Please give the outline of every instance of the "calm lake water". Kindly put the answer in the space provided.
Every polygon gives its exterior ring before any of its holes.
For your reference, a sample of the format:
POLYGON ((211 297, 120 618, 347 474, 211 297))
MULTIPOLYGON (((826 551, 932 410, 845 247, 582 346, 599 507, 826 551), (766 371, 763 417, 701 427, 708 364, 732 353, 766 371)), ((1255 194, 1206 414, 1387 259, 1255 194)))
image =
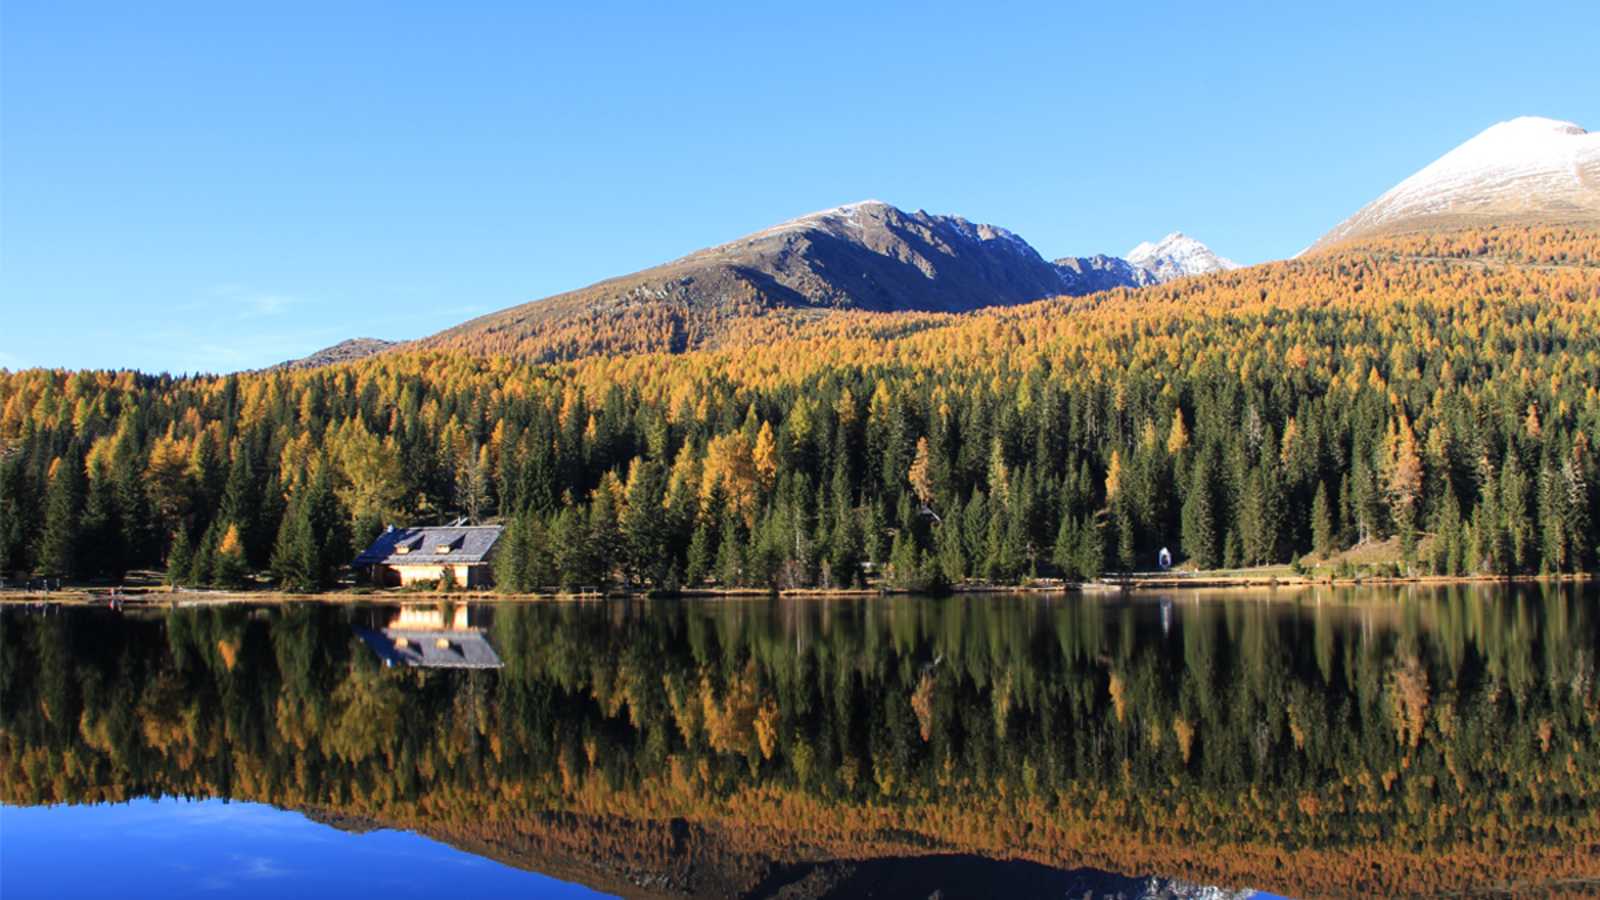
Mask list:
POLYGON ((1585 897, 1600 892, 1600 596, 1593 587, 1545 586, 1321 590, 1268 594, 761 600, 513 605, 218 606, 170 609, 3 608, 0 618, 0 891, 6 898, 100 896, 145 897, 222 894, 273 897, 380 891, 383 895, 732 897, 911 896, 1217 896, 1219 891, 1311 896, 1497 891, 1585 897))

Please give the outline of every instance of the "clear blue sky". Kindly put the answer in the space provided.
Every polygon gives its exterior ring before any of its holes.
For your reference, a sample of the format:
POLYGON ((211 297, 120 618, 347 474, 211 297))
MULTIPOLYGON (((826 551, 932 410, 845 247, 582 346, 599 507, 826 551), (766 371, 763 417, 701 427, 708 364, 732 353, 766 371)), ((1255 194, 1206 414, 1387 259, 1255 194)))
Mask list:
POLYGON ((6 0, 0 22, 0 364, 218 371, 270 364, 352 336, 418 337, 475 315, 644 267, 813 210, 869 197, 1010 227, 1048 256, 1117 251, 1180 228, 1244 263, 1287 256, 1397 181, 1493 122, 1528 113, 1600 127, 1600 3, 1161 4, 833 3, 729 4, 733 11, 676 4, 116 3, 6 0))

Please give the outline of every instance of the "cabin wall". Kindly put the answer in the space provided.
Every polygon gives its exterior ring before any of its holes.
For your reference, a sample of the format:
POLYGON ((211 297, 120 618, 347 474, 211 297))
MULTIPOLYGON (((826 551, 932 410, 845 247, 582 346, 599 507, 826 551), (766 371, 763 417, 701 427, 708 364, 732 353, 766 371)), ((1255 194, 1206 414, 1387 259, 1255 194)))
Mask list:
POLYGON ((421 582, 436 582, 442 579, 446 568, 452 569, 457 586, 472 588, 490 587, 493 583, 492 571, 487 564, 456 564, 449 566, 441 564, 418 564, 414 565, 383 565, 375 567, 374 582, 382 586, 408 586, 421 582))

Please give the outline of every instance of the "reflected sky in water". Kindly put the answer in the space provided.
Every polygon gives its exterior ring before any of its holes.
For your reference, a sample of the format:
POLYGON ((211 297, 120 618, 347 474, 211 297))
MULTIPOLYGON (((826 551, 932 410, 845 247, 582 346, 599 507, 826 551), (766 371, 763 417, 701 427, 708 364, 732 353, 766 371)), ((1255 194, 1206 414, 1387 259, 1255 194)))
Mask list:
POLYGON ((407 832, 381 829, 358 834, 263 804, 164 799, 125 803, 0 809, 0 893, 9 900, 29 898, 159 898, 206 897, 289 898, 327 896, 439 897, 456 895, 570 898, 606 896, 576 885, 506 866, 407 832))

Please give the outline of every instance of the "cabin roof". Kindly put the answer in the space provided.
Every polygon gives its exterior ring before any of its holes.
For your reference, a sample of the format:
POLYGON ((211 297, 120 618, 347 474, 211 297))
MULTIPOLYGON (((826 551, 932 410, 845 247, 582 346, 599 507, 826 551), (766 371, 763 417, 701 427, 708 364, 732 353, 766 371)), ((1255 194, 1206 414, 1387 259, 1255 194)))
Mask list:
POLYGON ((480 629, 455 630, 387 629, 378 630, 357 626, 355 631, 386 665, 434 668, 461 668, 478 669, 501 668, 503 663, 480 629))
POLYGON ((374 542, 353 561, 356 567, 378 565, 436 565, 450 563, 478 563, 486 561, 504 529, 502 525, 480 526, 436 526, 391 528, 378 536, 374 542), (439 547, 450 547, 449 552, 439 553, 439 547))

